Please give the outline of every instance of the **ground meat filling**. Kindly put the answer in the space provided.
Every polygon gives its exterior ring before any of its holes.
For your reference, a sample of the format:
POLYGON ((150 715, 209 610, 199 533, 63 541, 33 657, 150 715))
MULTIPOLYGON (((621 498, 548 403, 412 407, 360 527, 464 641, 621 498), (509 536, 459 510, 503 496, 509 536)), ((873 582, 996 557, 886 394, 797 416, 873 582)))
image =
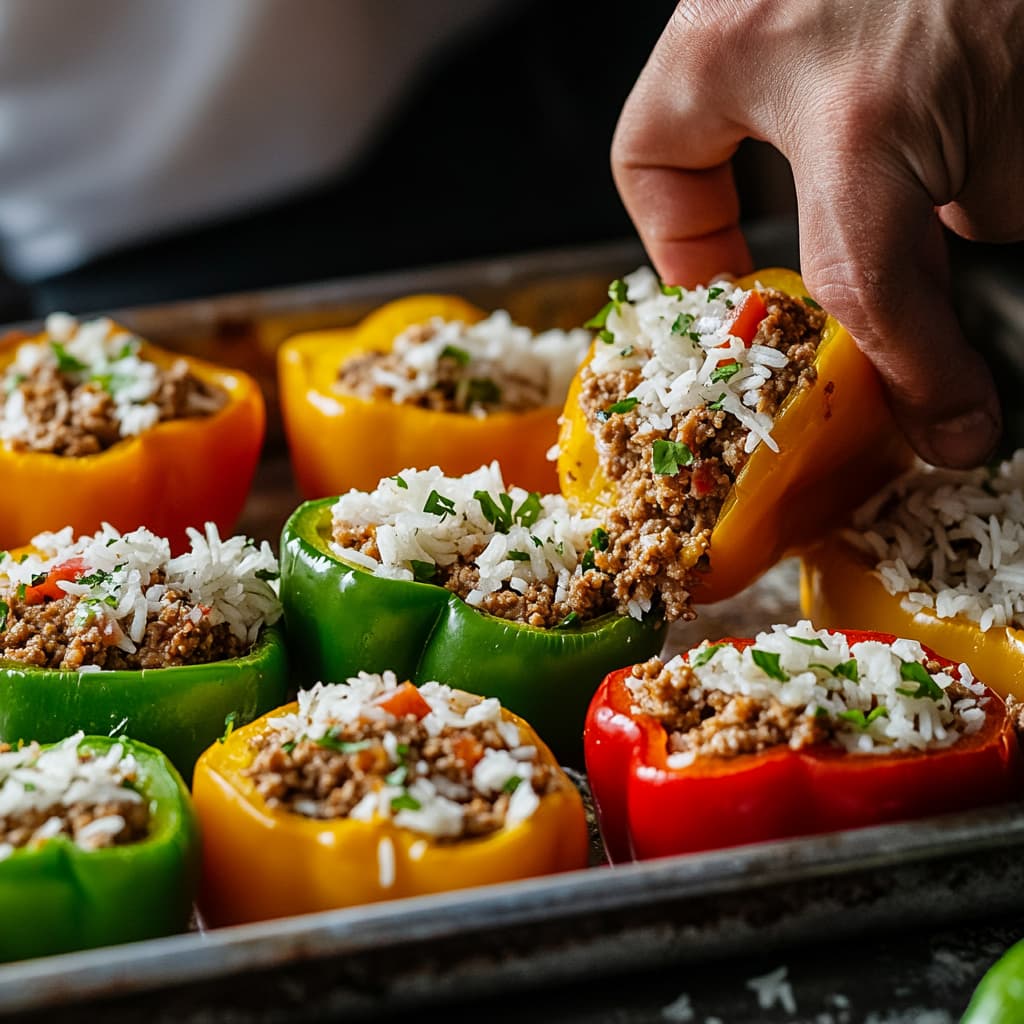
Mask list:
MULTIPOLYGON (((631 685, 636 710, 661 722, 669 736, 669 752, 690 754, 696 757, 731 758, 746 754, 756 754, 780 745, 795 749, 833 743, 838 727, 837 720, 827 715, 810 715, 802 708, 788 707, 772 696, 760 699, 749 695, 702 688, 695 672, 687 665, 674 665, 669 669, 659 657, 634 667, 632 675, 639 683, 631 685)), ((973 692, 955 680, 944 691, 952 702, 970 698, 973 692)), ((937 673, 943 669, 938 662, 928 661, 923 664, 928 672, 937 673)))
MULTIPOLYGON (((76 671, 87 665, 107 670, 138 670, 206 663, 238 657, 245 653, 246 644, 232 633, 227 623, 212 624, 198 606, 189 603, 184 594, 171 590, 166 593, 160 613, 146 624, 143 640, 132 653, 117 647, 118 634, 92 616, 82 615, 80 599, 71 595, 37 604, 27 604, 14 593, 8 596, 7 627, 0 634, 0 657, 38 668, 76 671)), ((161 581, 155 573, 150 585, 161 581)))
MULTIPOLYGON (((9 849, 39 845, 59 835, 64 835, 83 848, 96 849, 130 844, 145 840, 149 831, 149 810, 147 801, 127 796, 123 799, 115 799, 92 803, 82 801, 67 805, 57 803, 45 808, 31 808, 18 813, 0 817, 0 848, 8 856, 9 849), (94 827, 96 822, 102 822, 104 827, 94 827)), ((93 759, 91 752, 81 751, 78 758, 83 764, 93 759)), ((0 742, 0 755, 15 749, 9 744, 0 742)))
MULTIPOLYGON (((639 370, 597 375, 584 370, 579 401, 598 446, 602 469, 618 486, 620 500, 606 524, 612 543, 596 556, 596 566, 611 576, 617 612, 628 613, 631 602, 654 602, 660 598, 668 620, 693 618, 689 591, 725 499, 749 455, 743 450, 749 431, 730 414, 707 405, 681 414, 671 431, 642 428, 639 408, 611 416, 597 415, 628 396, 640 381, 639 370), (693 454, 693 462, 673 475, 654 475, 650 460, 655 440, 683 442, 693 454)), ((760 292, 768 310, 752 343, 785 352, 789 361, 762 385, 756 411, 773 417, 790 394, 813 383, 817 376, 813 363, 826 318, 825 313, 775 290, 760 292)))
MULTIPOLYGON (((52 365, 43 363, 12 387, 22 396, 25 422, 19 436, 9 438, 6 446, 15 451, 42 452, 72 457, 91 455, 108 449, 123 438, 121 422, 116 418, 114 397, 102 381, 90 380, 78 382, 52 365)), ((213 415, 226 403, 228 397, 222 388, 207 383, 190 372, 187 363, 179 360, 166 370, 158 369, 158 388, 149 401, 157 406, 159 413, 157 422, 213 415)))
MULTIPOLYGON (((319 819, 346 818, 365 798, 387 785, 401 785, 418 775, 429 777, 447 799, 461 804, 464 810, 462 831, 458 835, 439 837, 448 841, 487 835, 504 827, 512 789, 488 797, 473 789, 471 773, 486 749, 508 750, 505 740, 493 723, 479 723, 465 727, 446 727, 437 735, 431 735, 421 721, 410 715, 398 721, 360 721, 336 727, 324 740, 287 740, 278 733, 267 733, 254 743, 256 754, 247 773, 268 805, 319 819), (386 746, 392 745, 400 760, 397 768, 386 746)), ((536 760, 532 762, 531 783, 539 796, 552 790, 557 784, 552 768, 536 760)))

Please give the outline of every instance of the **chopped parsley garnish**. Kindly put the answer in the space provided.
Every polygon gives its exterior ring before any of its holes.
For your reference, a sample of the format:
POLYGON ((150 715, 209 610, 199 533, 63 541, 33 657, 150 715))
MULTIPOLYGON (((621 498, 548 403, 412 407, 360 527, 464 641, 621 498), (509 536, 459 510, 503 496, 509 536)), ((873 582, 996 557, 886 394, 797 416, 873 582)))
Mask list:
POLYGON ((50 346, 56 360, 59 372, 63 374, 68 374, 81 372, 87 369, 87 365, 68 352, 64 346, 59 342, 51 340, 50 346))
POLYGON ((256 578, 268 582, 273 581, 279 578, 279 571, 268 569, 259 569, 255 574, 256 578))
POLYGON ((613 303, 621 303, 627 301, 627 286, 624 281, 620 279, 616 279, 611 282, 608 289, 608 294, 613 303))
POLYGON ((236 711, 231 711, 225 716, 223 733, 218 741, 223 744, 228 738, 234 730, 237 720, 238 715, 236 711))
POLYGON ((476 404, 484 405, 489 404, 498 405, 501 400, 501 391, 498 385, 490 378, 463 378, 456 384, 455 403, 463 408, 476 404))
POLYGON ((752 660, 766 675, 781 682, 788 681, 789 677, 781 668, 779 653, 765 651, 752 647, 751 652, 752 660))
POLYGON ((581 559, 581 567, 584 572, 590 571, 596 568, 594 548, 588 547, 581 559))
POLYGON ((660 289, 663 295, 671 297, 680 298, 682 297, 684 289, 680 286, 673 286, 662 283, 660 285, 660 289))
POLYGON ((331 728, 323 737, 316 741, 317 745, 344 754, 352 754, 369 748, 372 744, 371 740, 349 741, 343 741, 338 738, 339 731, 335 728, 331 728))
POLYGON ((695 320, 694 315, 687 313, 683 313, 678 315, 671 327, 671 334, 682 335, 687 334, 695 320))
POLYGON ((626 358, 634 354, 634 347, 631 345, 627 346, 619 352, 620 357, 626 358))
POLYGON ((825 708, 820 706, 816 706, 814 714, 816 718, 826 718, 830 717, 828 710, 825 708))
POLYGON ((508 778, 502 787, 502 792, 509 794, 513 794, 523 781, 521 777, 514 775, 508 778))
POLYGON ((916 689, 902 688, 896 688, 896 692, 906 696, 918 699, 923 698, 929 698, 935 701, 941 700, 944 695, 944 691, 933 679, 922 664, 915 661, 902 662, 900 669, 901 678, 906 681, 917 683, 916 689))
POLYGON ((598 311, 599 312, 585 322, 583 326, 587 329, 597 329, 605 327, 608 314, 617 307, 615 301, 610 301, 598 311))
POLYGON ((812 308, 817 310, 821 310, 823 308, 814 299, 808 296, 803 296, 802 298, 804 303, 812 308))
POLYGON ((815 647, 823 649, 827 649, 827 645, 819 638, 807 638, 790 635, 786 635, 795 642, 811 647, 815 647))
POLYGON ((723 407, 723 402, 726 396, 724 392, 719 395, 717 400, 709 404, 709 409, 715 411, 720 411, 723 407))
POLYGON ((414 581, 418 582, 427 583, 431 582, 435 577, 437 573, 437 567, 433 562, 411 559, 409 563, 413 575, 414 581))
POLYGON ((513 561, 530 561, 530 555, 526 552, 516 550, 512 550, 507 553, 507 557, 513 561))
POLYGON ((728 382, 741 368, 739 361, 734 361, 718 367, 710 374, 709 381, 712 383, 717 383, 728 382))
POLYGON ((615 336, 613 332, 607 329, 601 329, 598 336, 601 341, 606 344, 614 344, 615 336))
POLYGON ((845 678, 853 682, 859 682, 859 669, 856 659, 851 659, 847 661, 836 665, 831 671, 834 676, 845 678))
POLYGON ((423 511, 440 517, 442 522, 450 515, 455 516, 455 507, 453 499, 447 497, 440 494, 437 490, 432 490, 424 506, 423 511))
POLYGON ((96 612, 96 601, 88 599, 82 599, 77 603, 72 619, 72 624, 75 629, 82 629, 86 627, 94 620, 96 612))
POLYGON ((408 489, 408 484, 401 475, 397 475, 390 477, 395 483, 398 488, 403 489, 408 489))
POLYGON ((540 538, 533 535, 532 534, 530 538, 535 547, 539 548, 543 547, 543 543, 540 538))
POLYGON ((7 602, 0 600, 0 631, 4 630, 6 627, 10 609, 7 602))
POLYGON ((559 622, 555 625, 554 629, 561 629, 570 627, 579 620, 579 616, 577 612, 571 611, 559 622))
POLYGON ((635 408, 639 403, 639 399, 631 396, 614 403, 603 410, 599 410, 597 414, 597 419, 602 422, 606 421, 614 414, 624 414, 629 412, 635 408))
POLYGON ((734 303, 731 299, 727 298, 724 301, 725 307, 730 310, 734 308, 734 303))
POLYGON ((30 577, 30 581, 29 585, 32 587, 36 587, 42 585, 47 579, 49 574, 46 571, 34 574, 30 577))
POLYGON ((691 656, 690 663, 692 667, 700 667, 708 663, 717 653, 727 645, 719 643, 707 646, 691 656))
POLYGON ((386 775, 384 780, 386 784, 394 786, 403 786, 408 776, 408 768, 404 763, 399 765, 386 775))
POLYGON ((17 600, 24 601, 26 595, 27 585, 23 582, 18 584, 15 592, 17 600))
POLYGON ((281 745, 281 749, 287 754, 291 754, 294 749, 296 745, 296 741, 292 740, 286 742, 281 745))
POLYGON ((610 538, 608 533, 603 527, 597 527, 592 532, 590 536, 590 546, 596 550, 601 551, 607 550, 610 538))
POLYGON ((879 705, 874 708, 867 714, 861 709, 849 709, 838 714, 839 719, 849 722, 862 731, 866 731, 874 721, 881 717, 888 717, 888 711, 885 706, 879 705))
POLYGON ((653 472, 658 475, 676 475, 682 467, 691 465, 695 459, 689 447, 684 443, 659 439, 654 441, 652 452, 652 464, 653 472))
POLYGON ((4 383, 5 393, 8 395, 12 394, 27 378, 25 374, 19 373, 13 373, 6 378, 4 383))
MULTIPOLYGON (((76 582, 86 586, 94 586, 106 583, 111 579, 111 572, 102 570, 98 570, 90 574, 78 578, 76 582)), ((123 568, 123 566, 119 566, 116 568, 123 568)))
POLYGON ((446 345, 441 352, 439 358, 446 358, 454 360, 459 365, 465 367, 470 361, 470 353, 464 349, 453 345, 446 345))
POLYGON ((400 758, 404 758, 408 756, 410 752, 410 746, 406 743, 400 743, 396 745, 396 752, 400 758))
POLYGON ((725 288, 717 286, 707 288, 707 299, 709 302, 715 300, 723 294, 725 288))
POLYGON ((421 809, 421 803, 409 793, 404 793, 391 799, 390 806, 392 811, 409 810, 415 811, 421 809))
POLYGON ((507 492, 499 493, 497 502, 492 495, 483 490, 477 490, 473 495, 480 505, 482 514, 498 533, 508 533, 516 521, 527 529, 535 524, 543 512, 540 496, 538 492, 530 492, 518 508, 513 511, 513 500, 507 492))
POLYGON ((514 513, 516 520, 523 526, 528 528, 535 524, 542 514, 543 510, 539 492, 529 492, 528 496, 514 513))

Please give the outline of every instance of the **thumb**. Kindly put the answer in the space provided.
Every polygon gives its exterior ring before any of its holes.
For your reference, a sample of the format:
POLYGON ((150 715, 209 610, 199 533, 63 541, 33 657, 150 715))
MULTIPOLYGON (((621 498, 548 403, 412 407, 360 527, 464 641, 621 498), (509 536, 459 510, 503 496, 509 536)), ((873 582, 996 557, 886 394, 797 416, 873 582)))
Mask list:
POLYGON ((909 170, 882 166, 861 154, 859 161, 809 161, 816 173, 801 173, 801 166, 794 164, 798 195, 802 262, 806 284, 816 300, 847 328, 884 379, 892 411, 915 451, 930 464, 959 468, 978 465, 990 455, 1001 433, 1001 414, 992 376, 985 362, 964 338, 951 303, 947 256, 939 222, 929 196, 909 170))

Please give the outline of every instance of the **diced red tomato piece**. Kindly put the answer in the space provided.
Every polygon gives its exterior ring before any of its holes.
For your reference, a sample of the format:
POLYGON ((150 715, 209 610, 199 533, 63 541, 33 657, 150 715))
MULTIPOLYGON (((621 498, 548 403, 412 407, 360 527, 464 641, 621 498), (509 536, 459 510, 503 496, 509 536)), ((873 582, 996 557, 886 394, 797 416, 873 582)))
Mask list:
POLYGON ((410 716, 421 719, 430 713, 431 708, 427 702, 422 696, 416 686, 409 682, 405 682, 391 694, 378 702, 378 705, 391 714, 400 719, 410 716))
POLYGON ((763 299, 758 291, 750 291, 735 313, 728 329, 730 334, 742 340, 747 347, 751 345, 761 322, 767 314, 767 309, 763 299))
POLYGON ((25 604, 30 605, 40 604, 47 600, 55 600, 65 596, 65 592, 57 584, 61 581, 74 581, 86 574, 87 565, 81 558, 73 558, 51 568, 45 579, 39 584, 26 587, 24 598, 25 604))

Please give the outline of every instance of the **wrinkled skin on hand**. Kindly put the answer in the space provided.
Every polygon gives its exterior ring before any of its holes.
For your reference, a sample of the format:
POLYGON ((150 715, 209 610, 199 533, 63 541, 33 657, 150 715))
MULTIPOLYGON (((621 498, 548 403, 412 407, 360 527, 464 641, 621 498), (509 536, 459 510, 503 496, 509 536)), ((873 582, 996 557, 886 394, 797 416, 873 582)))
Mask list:
POLYGON ((983 460, 997 441, 1002 421, 990 371, 962 335, 951 304, 942 224, 966 238, 999 241, 1024 238, 1024 194, 1017 185, 1024 160, 1024 63, 1024 0, 991 0, 984 12, 956 0, 865 0, 844 5, 824 0, 682 0, 623 109, 613 145, 612 166, 621 195, 660 274, 669 282, 690 285, 724 271, 743 274, 750 266, 729 159, 745 136, 767 141, 788 157, 798 195, 802 272, 812 295, 851 332, 887 381, 890 404, 917 452, 932 463, 964 467, 983 460))

